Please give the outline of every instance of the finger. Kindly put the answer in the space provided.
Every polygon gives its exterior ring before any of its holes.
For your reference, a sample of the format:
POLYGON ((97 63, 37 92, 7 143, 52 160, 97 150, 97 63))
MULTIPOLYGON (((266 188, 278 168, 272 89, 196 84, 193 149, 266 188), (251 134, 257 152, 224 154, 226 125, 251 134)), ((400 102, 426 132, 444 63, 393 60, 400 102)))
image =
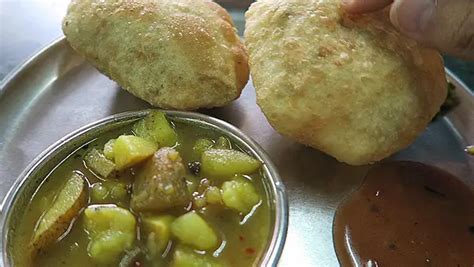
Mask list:
POLYGON ((474 1, 470 0, 395 0, 391 8, 390 17, 393 24, 402 32, 406 35, 428 46, 433 47, 441 51, 457 56, 474 59, 474 1))
POLYGON ((382 9, 383 8, 387 6, 393 2, 393 0, 343 0, 343 6, 346 11, 350 13, 362 13, 371 12, 382 9))

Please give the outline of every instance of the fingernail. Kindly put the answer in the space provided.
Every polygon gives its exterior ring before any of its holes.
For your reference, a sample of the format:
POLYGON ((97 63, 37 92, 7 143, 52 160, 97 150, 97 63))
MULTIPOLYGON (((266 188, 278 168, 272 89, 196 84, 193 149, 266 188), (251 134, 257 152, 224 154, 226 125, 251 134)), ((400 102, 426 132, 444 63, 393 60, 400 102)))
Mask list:
POLYGON ((397 27, 404 32, 409 32, 413 33, 418 32, 422 32, 428 25, 431 19, 435 9, 435 4, 434 0, 402 0, 398 1, 395 1, 391 9, 390 16, 393 24, 397 27))
POLYGON ((351 6, 353 2, 353 0, 342 0, 342 6, 347 7, 351 6))

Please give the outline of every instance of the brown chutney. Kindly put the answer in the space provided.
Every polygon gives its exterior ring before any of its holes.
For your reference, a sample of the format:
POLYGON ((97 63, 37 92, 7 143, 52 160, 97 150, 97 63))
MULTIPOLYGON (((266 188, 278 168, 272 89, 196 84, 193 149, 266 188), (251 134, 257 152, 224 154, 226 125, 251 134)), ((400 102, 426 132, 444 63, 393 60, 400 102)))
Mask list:
POLYGON ((342 266, 453 266, 457 267, 474 266, 474 191, 457 178, 442 170, 419 163, 411 162, 388 162, 376 166, 369 172, 363 185, 341 204, 336 213, 334 224, 334 237, 337 256, 342 266))

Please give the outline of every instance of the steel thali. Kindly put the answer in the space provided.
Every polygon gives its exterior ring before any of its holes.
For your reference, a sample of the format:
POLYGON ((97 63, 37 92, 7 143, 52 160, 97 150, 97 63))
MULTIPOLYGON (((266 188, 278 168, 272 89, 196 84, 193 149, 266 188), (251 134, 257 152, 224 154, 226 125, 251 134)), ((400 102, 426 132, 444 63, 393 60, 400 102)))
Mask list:
MULTIPOLYGON (((115 113, 150 108, 148 104, 119 89, 115 83, 104 76, 75 53, 63 39, 59 39, 39 53, 6 79, 0 88, 0 198, 4 197, 10 187, 29 162, 55 141, 82 126, 115 113)), ((290 219, 287 240, 279 266, 339 266, 333 245, 332 226, 334 213, 339 203, 362 182, 369 166, 354 167, 343 164, 318 151, 293 142, 281 136, 272 129, 256 104, 253 85, 250 80, 239 99, 226 107, 200 111, 233 124, 260 144, 269 155, 278 169, 287 189, 290 206, 290 219)), ((395 155, 390 159, 413 160, 437 166, 465 180, 469 185, 474 186, 474 158, 467 155, 463 150, 466 145, 474 143, 474 97, 467 87, 448 72, 448 79, 455 85, 460 104, 446 116, 431 123, 421 136, 408 148, 395 155)))

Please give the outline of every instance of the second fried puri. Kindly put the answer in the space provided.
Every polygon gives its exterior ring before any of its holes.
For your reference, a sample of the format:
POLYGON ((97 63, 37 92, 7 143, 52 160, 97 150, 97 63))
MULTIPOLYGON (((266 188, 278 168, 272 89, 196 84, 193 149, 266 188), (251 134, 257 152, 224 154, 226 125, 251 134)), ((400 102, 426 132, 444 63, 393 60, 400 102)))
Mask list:
POLYGON ((425 128, 439 109, 446 96, 446 82, 442 59, 436 51, 421 47, 415 42, 400 35, 390 23, 384 12, 358 16, 350 16, 342 12, 338 0, 260 0, 252 5, 246 15, 247 23, 245 31, 246 44, 249 51, 252 78, 256 89, 258 104, 271 124, 278 132, 299 142, 323 151, 341 161, 354 165, 360 165, 378 161, 408 146, 425 128))
POLYGON ((223 106, 239 96, 248 79, 249 72, 246 52, 237 35, 229 14, 217 4, 208 0, 139 0, 72 0, 63 23, 63 30, 70 45, 96 67, 126 90, 157 107, 185 110, 223 106))

